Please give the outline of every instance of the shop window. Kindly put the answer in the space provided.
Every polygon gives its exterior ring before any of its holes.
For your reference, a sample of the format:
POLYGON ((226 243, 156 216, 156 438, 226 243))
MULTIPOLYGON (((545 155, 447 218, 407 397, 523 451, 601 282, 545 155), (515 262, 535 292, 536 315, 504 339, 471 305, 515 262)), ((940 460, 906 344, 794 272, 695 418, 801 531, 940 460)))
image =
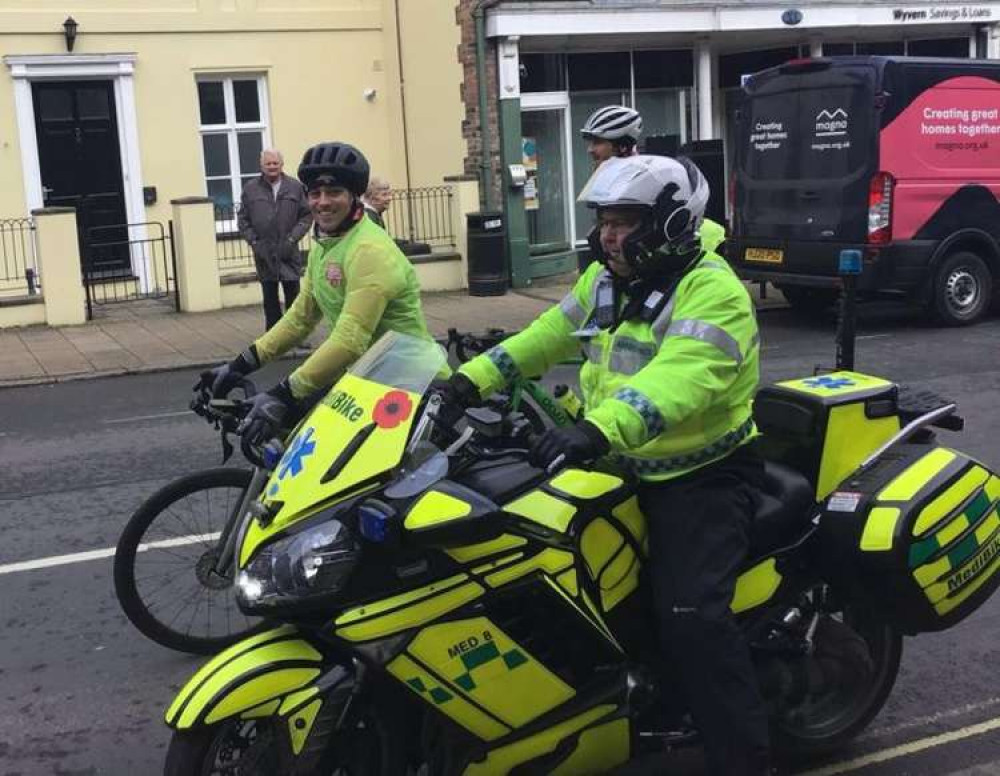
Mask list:
POLYGON ((520 88, 522 92, 545 92, 566 91, 566 59, 564 54, 537 54, 525 53, 520 55, 520 88))
MULTIPOLYGON (((243 184, 259 175, 259 157, 262 150, 270 145, 266 93, 265 77, 236 75, 223 77, 204 76, 197 79, 197 87, 206 192, 219 209, 232 209, 234 201, 238 203, 243 184)), ((218 224, 233 219, 216 220, 218 224)))
POLYGON ((852 42, 823 42, 823 57, 842 56, 852 56, 855 52, 855 44, 852 42))
POLYGON ((616 89, 630 90, 631 86, 631 65, 629 52, 615 52, 611 53, 579 54, 569 54, 568 62, 569 90, 574 91, 586 91, 616 89))
POLYGON ((689 87, 693 85, 693 53, 689 50, 661 50, 659 51, 635 51, 633 55, 634 76, 636 89, 648 89, 678 87, 689 87))
POLYGON ((778 66, 799 56, 799 47, 780 48, 742 52, 719 56, 719 85, 721 89, 733 88, 741 86, 743 76, 759 72, 766 69, 778 66))
POLYGON ((944 38, 907 41, 907 52, 909 56, 968 58, 970 49, 968 37, 960 37, 958 38, 944 38))
POLYGON ((904 41, 874 41, 872 42, 858 42, 856 45, 856 54, 860 56, 874 55, 883 56, 901 56, 905 54, 905 45, 904 41))

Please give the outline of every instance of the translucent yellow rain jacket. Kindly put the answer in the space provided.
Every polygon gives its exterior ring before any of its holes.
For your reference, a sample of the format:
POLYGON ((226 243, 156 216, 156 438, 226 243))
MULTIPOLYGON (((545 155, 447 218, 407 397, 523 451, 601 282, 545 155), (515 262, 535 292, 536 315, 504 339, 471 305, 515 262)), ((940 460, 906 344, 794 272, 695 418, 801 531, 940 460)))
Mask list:
POLYGON ((305 340, 322 317, 330 323, 330 337, 288 378, 293 395, 298 399, 330 387, 352 363, 366 351, 370 343, 390 329, 431 340, 421 306, 419 285, 412 265, 385 231, 365 216, 342 237, 316 238, 309 254, 300 292, 294 303, 276 325, 254 343, 261 362, 266 363, 305 340))

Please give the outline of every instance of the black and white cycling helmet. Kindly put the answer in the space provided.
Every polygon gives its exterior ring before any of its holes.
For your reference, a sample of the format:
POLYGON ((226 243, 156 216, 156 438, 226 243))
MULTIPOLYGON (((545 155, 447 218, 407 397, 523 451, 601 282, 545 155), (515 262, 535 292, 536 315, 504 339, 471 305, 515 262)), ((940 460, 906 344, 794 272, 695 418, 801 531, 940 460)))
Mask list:
POLYGON ((592 113, 583 126, 580 131, 584 139, 600 139, 612 141, 627 142, 634 144, 642 133, 642 119, 639 113, 633 109, 619 105, 610 105, 600 108, 592 113))
MULTIPOLYGON (((679 268, 691 260, 700 248, 699 228, 704 218, 710 194, 709 184, 696 165, 685 157, 673 158, 649 155, 637 155, 609 159, 596 169, 577 200, 600 211, 606 208, 637 210, 642 216, 642 224, 624 241, 623 256, 640 276, 651 277, 679 268)), ((599 230, 595 228, 589 239, 595 255, 607 260, 599 241, 599 230)))
POLYGON ((297 176, 307 190, 323 185, 342 187, 353 193, 357 197, 362 196, 368 187, 370 172, 370 166, 364 155, 355 146, 342 142, 326 142, 313 146, 306 151, 298 168, 297 176))

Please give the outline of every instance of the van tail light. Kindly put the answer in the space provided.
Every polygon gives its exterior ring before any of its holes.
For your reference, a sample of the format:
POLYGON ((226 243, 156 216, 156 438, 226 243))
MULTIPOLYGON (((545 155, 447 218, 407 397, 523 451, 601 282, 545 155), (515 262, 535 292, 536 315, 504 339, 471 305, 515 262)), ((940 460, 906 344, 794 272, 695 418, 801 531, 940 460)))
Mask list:
POLYGON ((884 172, 879 172, 872 178, 869 193, 868 228, 868 243, 881 245, 890 243, 892 239, 892 203, 895 180, 891 174, 884 172))

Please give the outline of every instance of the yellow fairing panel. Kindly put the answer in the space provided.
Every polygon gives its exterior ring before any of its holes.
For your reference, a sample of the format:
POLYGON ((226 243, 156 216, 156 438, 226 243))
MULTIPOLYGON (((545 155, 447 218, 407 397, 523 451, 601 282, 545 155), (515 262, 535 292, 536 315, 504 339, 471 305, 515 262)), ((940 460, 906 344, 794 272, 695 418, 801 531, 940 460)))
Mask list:
MULTIPOLYGON (((983 485, 989 476, 987 471, 979 467, 975 467, 964 475, 953 485, 946 490, 926 507, 921 512, 913 527, 913 536, 920 536, 935 527, 941 521, 955 513, 977 488, 983 485)), ((995 500, 997 496, 992 496, 990 500, 995 500)))
POLYGON ((738 578, 731 608, 733 612, 738 614, 756 607, 768 601, 779 588, 782 578, 781 574, 776 570, 776 558, 769 558, 745 572, 738 578))
MULTIPOLYGON (((601 705, 547 729, 531 737, 490 751, 484 761, 470 764, 464 771, 464 776, 498 776, 509 773, 517 766, 549 753, 556 749, 561 741, 614 712, 617 707, 610 705, 601 705)), ((605 773, 606 769, 592 767, 587 763, 580 762, 582 770, 572 772, 576 776, 605 773)), ((556 771, 568 775, 571 771, 556 771)), ((628 752, 626 746, 626 760, 628 752)))
POLYGON ((542 570, 554 574, 570 566, 573 561, 573 556, 568 552, 553 549, 549 548, 528 559, 487 576, 486 581, 491 587, 498 587, 525 576, 537 570, 542 570))
POLYGON ((578 469, 567 469, 549 482, 550 486, 570 496, 582 499, 592 499, 597 498, 621 486, 624 482, 619 478, 602 472, 590 472, 578 469))
POLYGON ((891 481, 889 485, 878 494, 878 501, 908 501, 912 499, 939 473, 949 464, 956 459, 956 454, 950 450, 938 447, 932 450, 922 457, 891 481))
POLYGON ((322 656, 309 643, 297 636, 295 629, 287 626, 260 634, 237 644, 218 655, 199 670, 178 694, 164 716, 168 725, 177 729, 186 729, 198 724, 209 724, 252 709, 306 686, 321 673, 322 656))
POLYGON ((570 504, 539 490, 535 490, 504 506, 506 512, 520 516, 560 533, 564 533, 568 528, 577 510, 570 504))
POLYGON ((571 755, 552 772, 552 776, 581 776, 585 774, 601 774, 610 773, 614 768, 627 762, 630 756, 630 739, 629 722, 627 718, 618 718, 583 731, 579 736, 576 748, 571 755))
POLYGON ((418 530, 435 526, 465 517, 472 512, 472 504, 449 494, 437 491, 426 492, 411 508, 404 519, 404 528, 411 530, 418 530))
POLYGON ((420 662, 506 725, 512 727, 520 727, 574 696, 574 690, 536 660, 487 618, 481 617, 430 626, 423 629, 409 646, 408 652, 420 662))
POLYGON ((484 588, 473 581, 419 601, 396 611, 337 629, 336 634, 342 638, 353 641, 366 641, 380 638, 430 622, 445 614, 474 600, 483 594, 484 588))
POLYGON ((461 697, 454 689, 450 689, 436 677, 405 655, 401 655, 388 664, 388 671, 399 679, 426 702, 430 703, 457 723, 482 739, 489 741, 505 735, 510 729, 461 697))
POLYGON ((475 544, 451 548, 445 550, 454 560, 465 563, 522 546, 528 541, 522 537, 509 534, 505 534, 492 540, 475 544))
POLYGON ((823 450, 816 494, 818 500, 825 498, 869 455, 900 430, 897 416, 874 419, 866 418, 864 401, 831 407, 823 450))
POLYGON ((240 551, 240 567, 244 566, 259 545, 301 518, 316 504, 323 503, 388 470, 400 461, 420 396, 384 386, 348 373, 300 425, 265 488, 262 498, 265 504, 281 502, 282 506, 265 528, 255 520, 248 530, 240 551), (330 481, 322 482, 350 445, 353 450, 342 469, 330 481))

